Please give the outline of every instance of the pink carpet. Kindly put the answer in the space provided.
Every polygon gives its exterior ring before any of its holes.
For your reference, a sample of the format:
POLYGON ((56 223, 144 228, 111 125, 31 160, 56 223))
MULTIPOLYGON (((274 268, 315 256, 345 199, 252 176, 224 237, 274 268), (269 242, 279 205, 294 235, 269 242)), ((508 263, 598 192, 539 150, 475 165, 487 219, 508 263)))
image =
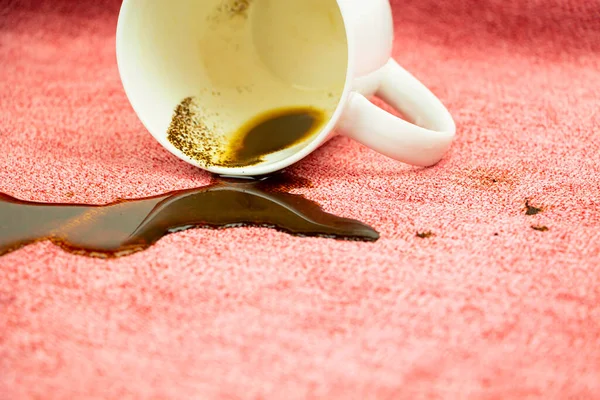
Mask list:
MULTIPOLYGON (((267 229, 193 230, 168 236, 149 250, 125 258, 107 261, 71 255, 49 243, 34 244, 0 258, 0 399, 331 399, 506 398, 600 399, 600 26, 600 0, 394 0, 397 34, 396 58, 440 95, 457 120, 459 135, 450 155, 437 168, 417 169, 396 163, 346 139, 338 138, 292 169, 294 173, 310 179, 316 187, 296 190, 335 214, 364 221, 379 230, 382 238, 375 244, 296 238, 267 229), (525 215, 525 200, 544 211, 534 216, 525 215), (429 231, 435 235, 424 240, 415 233, 429 231), (548 226, 548 232, 535 231, 531 225, 548 226)), ((0 7, 0 190, 21 199, 54 202, 108 203, 118 198, 134 198, 205 185, 210 176, 167 154, 143 128, 125 99, 115 65, 114 36, 119 0, 4 0, 0 7)))

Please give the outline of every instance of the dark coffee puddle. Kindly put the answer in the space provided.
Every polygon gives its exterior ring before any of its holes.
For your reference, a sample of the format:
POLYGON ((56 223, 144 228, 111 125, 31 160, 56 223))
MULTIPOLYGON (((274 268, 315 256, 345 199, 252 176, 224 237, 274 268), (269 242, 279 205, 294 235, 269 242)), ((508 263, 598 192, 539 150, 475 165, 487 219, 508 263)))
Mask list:
POLYGON ((380 236, 374 229, 358 221, 340 217, 324 212, 318 204, 300 195, 288 193, 291 189, 310 186, 308 181, 282 174, 263 180, 231 180, 220 178, 210 185, 202 188, 174 192, 159 196, 136 200, 125 200, 104 206, 63 204, 49 204, 23 201, 0 193, 0 256, 31 243, 47 239, 73 253, 103 258, 124 256, 146 249, 167 234, 194 228, 268 227, 295 235, 362 241, 376 241, 380 236))

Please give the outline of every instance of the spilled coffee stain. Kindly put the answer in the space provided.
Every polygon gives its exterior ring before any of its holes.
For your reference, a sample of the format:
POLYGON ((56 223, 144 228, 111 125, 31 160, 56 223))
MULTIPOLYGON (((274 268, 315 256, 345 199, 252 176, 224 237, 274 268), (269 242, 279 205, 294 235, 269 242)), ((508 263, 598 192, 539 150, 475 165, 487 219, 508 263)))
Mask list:
MULTIPOLYGON (((506 189, 514 187, 518 179, 512 171, 503 170, 498 168, 485 168, 481 167, 468 171, 465 175, 470 178, 467 184, 478 189, 485 189, 485 190, 497 188, 498 189, 506 189)), ((460 179, 462 180, 462 175, 460 179)))
POLYGON ((425 239, 430 238, 436 235, 431 231, 427 231, 425 232, 417 232, 416 235, 418 238, 425 239))
POLYGON ((292 189, 311 186, 309 182, 297 177, 281 174, 264 180, 231 180, 222 178, 205 187, 168 193, 163 195, 137 200, 125 200, 106 205, 50 204, 23 201, 0 193, 0 256, 34 242, 48 240, 73 253, 102 258, 125 256, 148 248, 165 235, 194 228, 218 229, 250 226, 271 228, 294 235, 372 242, 379 238, 379 234, 372 228, 358 221, 340 217, 324 212, 318 204, 300 195, 288 193, 292 189))
POLYGON ((544 232, 548 231, 550 229, 546 226, 540 225, 532 225, 531 228, 537 231, 544 232))
POLYGON ((171 143, 184 154, 205 167, 242 167, 255 165, 263 162, 266 156, 292 147, 307 141, 316 134, 326 121, 325 112, 311 107, 298 107, 275 109, 259 115, 249 121, 235 132, 227 134, 214 125, 209 125, 206 121, 210 120, 194 97, 188 97, 177 106, 166 136, 171 143))
POLYGON ((529 201, 530 200, 526 200, 525 207, 525 214, 529 216, 534 215, 536 215, 542 212, 543 210, 542 208, 536 207, 531 205, 529 201))

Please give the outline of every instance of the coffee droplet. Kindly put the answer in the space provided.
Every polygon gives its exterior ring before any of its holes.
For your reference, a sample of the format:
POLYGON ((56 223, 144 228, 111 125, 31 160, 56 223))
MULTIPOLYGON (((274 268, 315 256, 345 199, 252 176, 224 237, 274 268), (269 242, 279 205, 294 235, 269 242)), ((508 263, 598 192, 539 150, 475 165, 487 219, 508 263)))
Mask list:
POLYGON ((227 134, 214 124, 211 126, 206 122, 210 120, 198 104, 195 98, 190 97, 183 100, 176 108, 167 136, 169 141, 184 154, 206 167, 216 166, 221 167, 243 167, 255 165, 264 161, 266 156, 288 149, 307 141, 315 135, 323 126, 326 121, 326 115, 324 111, 311 107, 296 107, 276 109, 259 115, 249 121, 234 133, 227 134))
POLYGON ((318 204, 300 195, 288 193, 295 188, 310 187, 310 183, 304 179, 283 174, 279 174, 264 180, 235 180, 219 179, 211 185, 195 189, 180 191, 143 199, 121 201, 103 206, 68 204, 48 204, 23 201, 0 193, 0 256, 33 242, 48 240, 73 253, 98 257, 115 257, 128 255, 146 249, 167 234, 193 228, 229 228, 247 226, 272 228, 298 236, 311 236, 372 242, 379 238, 379 234, 372 228, 358 221, 340 217, 324 212, 318 204))

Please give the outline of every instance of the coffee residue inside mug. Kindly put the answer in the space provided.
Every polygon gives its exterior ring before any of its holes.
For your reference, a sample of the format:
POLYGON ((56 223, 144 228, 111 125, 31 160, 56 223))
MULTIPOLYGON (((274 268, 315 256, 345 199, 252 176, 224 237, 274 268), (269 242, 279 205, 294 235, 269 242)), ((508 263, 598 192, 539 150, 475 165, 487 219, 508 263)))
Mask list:
POLYGON ((279 174, 263 180, 235 180, 220 178, 210 185, 202 188, 180 191, 138 200, 126 200, 102 206, 70 204, 49 204, 23 201, 0 193, 0 256, 33 242, 48 240, 73 253, 105 258, 123 256, 146 249, 167 234, 194 228, 229 228, 247 226, 272 228, 295 235, 363 241, 376 241, 380 236, 374 229, 358 221, 340 217, 324 212, 318 204, 301 195, 289 193, 292 189, 310 187, 310 183, 304 179, 284 174, 279 174))
POLYGON ((231 17, 238 16, 247 17, 247 13, 253 0, 222 0, 222 2, 217 8, 217 13, 223 13, 231 17))
POLYGON ((198 162, 205 167, 217 166, 222 167, 242 167, 255 165, 264 161, 266 156, 292 147, 302 143, 314 136, 326 121, 325 112, 312 107, 296 107, 276 109, 259 115, 252 119, 232 134, 225 134, 215 125, 209 125, 207 121, 211 120, 193 97, 187 97, 176 108, 167 135, 169 141, 185 155, 198 162))
POLYGON ((184 154, 202 165, 206 167, 220 164, 227 150, 226 146, 227 142, 226 138, 216 125, 207 125, 209 119, 193 97, 187 97, 176 108, 170 125, 167 132, 167 137, 170 143, 184 154))
POLYGON ((260 115, 243 126, 230 140, 229 151, 224 161, 225 165, 229 167, 240 167, 257 164, 262 161, 264 156, 292 147, 305 141, 315 134, 325 121, 325 116, 322 111, 308 107, 303 108, 293 108, 277 110, 260 115))

